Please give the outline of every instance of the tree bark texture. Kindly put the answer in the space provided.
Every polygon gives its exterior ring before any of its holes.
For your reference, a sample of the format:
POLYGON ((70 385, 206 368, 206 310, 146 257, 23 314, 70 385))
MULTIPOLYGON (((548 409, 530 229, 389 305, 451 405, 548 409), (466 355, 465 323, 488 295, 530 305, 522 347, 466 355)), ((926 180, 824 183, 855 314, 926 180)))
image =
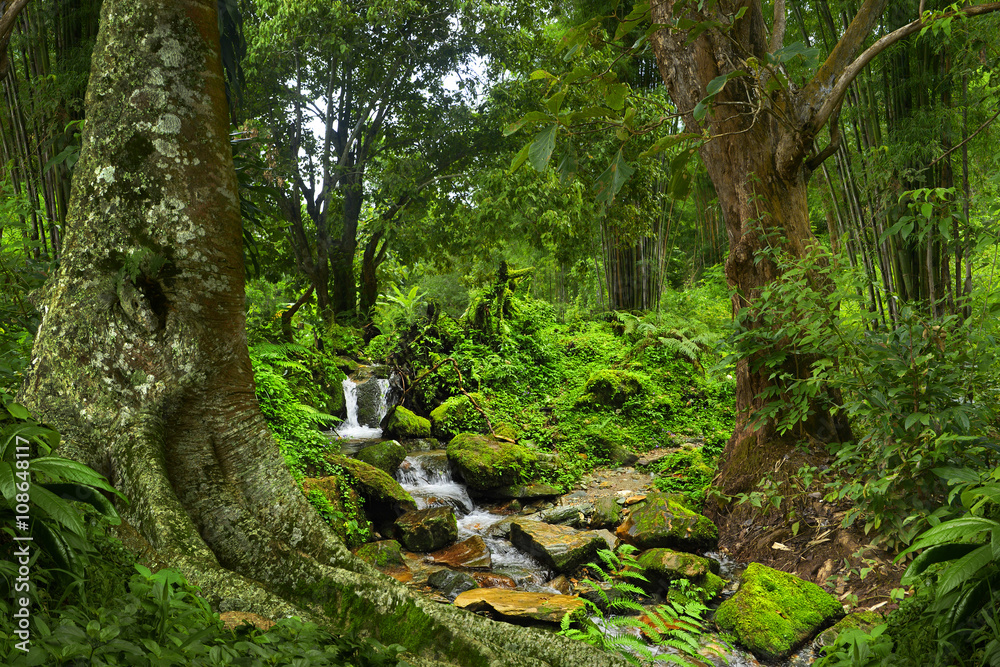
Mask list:
POLYGON ((275 619, 294 612, 343 632, 355 631, 410 648, 416 664, 502 665, 621 665, 625 662, 583 644, 498 623, 413 597, 406 589, 352 556, 313 511, 288 471, 257 406, 244 329, 244 275, 237 185, 230 149, 215 0, 105 0, 88 93, 86 134, 73 185, 68 233, 57 278, 44 297, 43 316, 21 400, 63 434, 62 453, 101 470, 131 501, 120 513, 152 545, 160 559, 179 569, 202 589, 217 609, 252 611, 275 619))
MULTIPOLYGON (((799 91, 794 85, 767 93, 764 86, 774 73, 753 63, 765 63, 771 39, 758 2, 718 1, 713 10, 697 11, 695 3, 670 0, 653 0, 652 23, 673 26, 680 17, 699 22, 716 21, 731 28, 708 28, 692 41, 688 31, 668 27, 655 32, 652 43, 662 77, 679 112, 683 114, 688 131, 712 137, 698 149, 717 192, 729 239, 730 253, 725 266, 728 283, 734 288, 733 313, 753 307, 762 287, 777 278, 777 268, 763 252, 769 247, 779 248, 795 257, 801 257, 815 239, 810 227, 807 206, 808 150, 831 112, 827 107, 828 97, 843 84, 838 75, 860 49, 885 1, 865 3, 851 27, 811 83, 799 91), (707 86, 713 79, 740 70, 749 74, 732 78, 715 97, 709 114, 699 122, 692 111, 707 96, 707 86), (734 19, 740 8, 747 8, 742 18, 734 19)), ((753 415, 764 403, 758 396, 773 383, 769 377, 773 369, 751 370, 754 359, 742 359, 737 366, 737 424, 724 455, 718 483, 725 494, 746 492, 803 440, 827 442, 851 438, 846 422, 832 418, 827 406, 817 402, 812 418, 797 432, 779 436, 772 421, 757 421, 753 415)), ((809 360, 789 356, 787 369, 800 378, 807 371, 809 360)))

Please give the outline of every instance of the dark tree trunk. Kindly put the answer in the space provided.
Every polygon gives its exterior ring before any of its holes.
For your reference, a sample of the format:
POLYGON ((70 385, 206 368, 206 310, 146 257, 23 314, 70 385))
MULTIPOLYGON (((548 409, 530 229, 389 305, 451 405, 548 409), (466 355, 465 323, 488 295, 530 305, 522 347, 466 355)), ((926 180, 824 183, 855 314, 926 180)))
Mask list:
POLYGON ((409 647, 415 664, 504 665, 625 665, 624 661, 570 640, 497 623, 413 597, 405 588, 353 557, 319 518, 292 479, 258 409, 245 336, 242 249, 237 184, 228 143, 228 114, 220 62, 215 0, 106 0, 87 98, 87 123, 83 149, 73 185, 69 226, 57 279, 49 289, 22 400, 63 434, 62 452, 103 472, 132 502, 119 511, 164 560, 191 578, 218 609, 251 611, 272 618, 294 613, 325 623, 339 632, 356 632, 409 647))

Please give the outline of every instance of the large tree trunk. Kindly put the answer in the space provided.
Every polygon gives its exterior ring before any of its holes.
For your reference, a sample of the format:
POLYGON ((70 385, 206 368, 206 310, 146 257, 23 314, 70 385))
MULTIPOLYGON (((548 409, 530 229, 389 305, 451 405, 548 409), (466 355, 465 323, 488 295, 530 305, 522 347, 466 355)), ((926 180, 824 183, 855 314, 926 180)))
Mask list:
MULTIPOLYGON (((818 129, 810 128, 809 97, 792 90, 765 96, 754 76, 733 77, 715 99, 713 108, 702 122, 695 119, 692 111, 705 96, 708 84, 717 77, 745 68, 751 56, 763 63, 770 41, 758 1, 749 3, 748 10, 727 35, 716 29, 706 30, 690 44, 687 31, 664 29, 654 34, 653 45, 660 71, 674 104, 684 114, 687 130, 699 134, 706 130, 713 137, 701 146, 700 154, 716 189, 729 237, 730 253, 726 263, 726 277, 734 290, 733 315, 754 304, 762 288, 777 277, 777 267, 762 252, 771 246, 800 258, 815 239, 810 228, 806 198, 809 173, 803 143, 808 147, 818 129)), ((832 419, 827 405, 817 402, 812 419, 798 431, 779 436, 773 420, 758 420, 754 414, 762 405, 761 393, 773 385, 771 367, 751 372, 753 359, 742 359, 737 366, 737 425, 724 453, 718 484, 723 492, 730 495, 747 491, 801 442, 821 443, 851 438, 847 422, 832 419)), ((712 14, 686 10, 683 15, 697 22, 709 20, 728 21, 745 2, 720 0, 712 14)), ((652 23, 670 24, 677 20, 673 1, 652 2, 652 23)), ((810 361, 789 355, 786 370, 801 378, 810 361)), ((757 326, 752 316, 747 325, 757 326)))
POLYGON ((220 64, 215 0, 105 0, 87 100, 87 133, 74 181, 68 234, 57 279, 48 293, 22 400, 64 435, 63 453, 101 470, 132 502, 120 511, 164 559, 199 585, 219 610, 246 610, 274 618, 296 612, 344 631, 356 631, 407 646, 423 665, 437 660, 460 665, 618 665, 625 662, 573 641, 499 624, 413 597, 401 586, 354 558, 322 523, 292 479, 256 405, 244 329, 244 279, 237 185, 228 142, 227 110, 220 64))

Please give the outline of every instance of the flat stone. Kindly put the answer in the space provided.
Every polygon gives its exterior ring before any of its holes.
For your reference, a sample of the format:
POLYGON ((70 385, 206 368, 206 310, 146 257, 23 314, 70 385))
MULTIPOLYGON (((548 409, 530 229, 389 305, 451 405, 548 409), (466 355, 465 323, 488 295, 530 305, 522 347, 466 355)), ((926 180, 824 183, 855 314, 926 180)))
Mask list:
POLYGON ((633 496, 630 496, 625 499, 625 505, 630 506, 646 500, 647 496, 645 495, 637 495, 633 496))
POLYGON ((567 613, 574 614, 583 612, 585 603, 580 597, 555 594, 546 594, 507 590, 495 588, 481 588, 463 592, 453 601, 456 607, 476 612, 487 612, 500 618, 525 622, 538 622, 559 624, 567 613))
POLYGON ((594 502, 594 510, 590 520, 590 527, 595 529, 606 528, 615 528, 621 523, 622 517, 622 511, 615 498, 611 496, 603 496, 598 498, 594 502))
POLYGON ((562 573, 571 573, 580 566, 595 559, 598 550, 605 547, 605 539, 593 531, 578 531, 567 526, 549 524, 530 520, 518 520, 511 523, 510 540, 515 547, 534 556, 547 565, 562 573))
POLYGON ((478 584, 473 577, 466 573, 444 569, 433 573, 428 576, 427 583, 431 586, 441 591, 449 600, 453 600, 457 596, 463 592, 477 588, 478 584))
POLYGON ((593 515, 594 509, 594 505, 590 503, 581 503, 579 504, 558 506, 540 513, 538 519, 547 523, 567 525, 579 528, 586 525, 589 516, 593 515))
POLYGON ((429 555, 428 560, 437 564, 447 565, 451 567, 460 567, 472 569, 489 569, 492 564, 491 553, 482 537, 477 535, 429 555))

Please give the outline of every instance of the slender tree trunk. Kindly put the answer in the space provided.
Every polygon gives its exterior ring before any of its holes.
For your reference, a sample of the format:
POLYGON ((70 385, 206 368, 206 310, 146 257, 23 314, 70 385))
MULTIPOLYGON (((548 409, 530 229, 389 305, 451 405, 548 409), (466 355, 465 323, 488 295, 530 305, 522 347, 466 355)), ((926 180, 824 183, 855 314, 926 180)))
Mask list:
POLYGON ((74 178, 69 228, 56 281, 49 289, 22 400, 63 434, 62 452, 105 473, 132 502, 120 511, 164 560, 188 576, 219 610, 248 610, 273 618, 296 612, 340 630, 371 635, 385 643, 402 643, 416 654, 415 664, 502 665, 625 665, 624 661, 569 640, 497 623, 418 599, 350 554, 314 512, 289 473, 258 409, 245 337, 242 244, 236 179, 228 143, 228 112, 222 76, 215 0, 106 0, 87 97, 87 122, 81 158, 74 178))

